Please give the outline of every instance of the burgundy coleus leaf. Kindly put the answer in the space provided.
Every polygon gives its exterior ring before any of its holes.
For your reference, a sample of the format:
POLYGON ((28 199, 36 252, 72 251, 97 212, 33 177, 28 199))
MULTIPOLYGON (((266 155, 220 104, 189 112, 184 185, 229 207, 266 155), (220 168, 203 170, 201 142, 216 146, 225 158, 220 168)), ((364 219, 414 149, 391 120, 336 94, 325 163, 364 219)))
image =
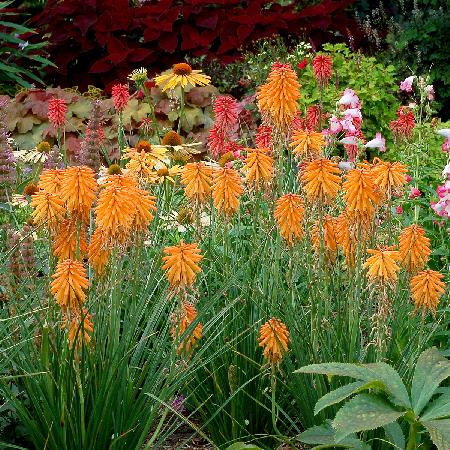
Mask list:
POLYGON ((203 11, 203 12, 197 15, 196 14, 196 19, 195 21, 197 26, 213 30, 215 29, 218 23, 219 15, 217 11, 203 11))
POLYGON ((162 33, 158 41, 160 47, 170 53, 173 53, 176 49, 178 45, 178 35, 174 33, 162 33))
POLYGON ((109 55, 97 61, 90 67, 89 72, 94 74, 99 73, 104 73, 110 71, 113 67, 113 65, 110 59, 109 55))
POLYGON ((143 61, 147 59, 153 52, 153 50, 145 48, 140 47, 136 47, 132 49, 131 49, 128 55, 128 60, 132 63, 142 62, 143 61))

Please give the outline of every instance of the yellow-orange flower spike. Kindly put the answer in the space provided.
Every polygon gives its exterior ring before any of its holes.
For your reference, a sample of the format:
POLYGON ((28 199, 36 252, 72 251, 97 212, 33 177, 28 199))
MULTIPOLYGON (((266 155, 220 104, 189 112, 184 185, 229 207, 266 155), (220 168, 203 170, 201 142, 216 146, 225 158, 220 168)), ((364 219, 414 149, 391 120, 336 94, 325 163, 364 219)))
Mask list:
POLYGON ((303 234, 303 224, 302 224, 304 212, 304 204, 303 200, 299 195, 293 194, 286 194, 278 199, 274 213, 274 217, 280 229, 280 234, 288 243, 292 245, 295 238, 299 240, 302 238, 303 234))
POLYGON ((406 177, 407 169, 405 165, 399 162, 392 162, 382 161, 376 158, 372 167, 371 171, 373 175, 373 181, 387 198, 391 198, 393 192, 398 192, 406 183, 406 177))
POLYGON ((411 279, 411 291, 412 299, 415 305, 415 310, 422 308, 424 315, 427 309, 435 314, 440 297, 444 294, 446 285, 443 281, 444 276, 440 273, 432 270, 427 269, 419 273, 411 279))
POLYGON ((136 210, 132 226, 133 230, 138 231, 145 231, 154 217, 152 213, 157 210, 156 205, 156 197, 150 195, 147 191, 138 189, 136 191, 136 199, 135 204, 136 210))
POLYGON ((89 284, 83 264, 80 262, 68 259, 60 262, 57 264, 55 273, 52 276, 53 280, 51 284, 51 293, 55 298, 56 302, 64 311, 71 310, 76 314, 80 312, 80 309, 85 302, 86 295, 84 291, 88 288, 89 284))
POLYGON ((205 202, 211 196, 212 173, 212 169, 201 162, 196 163, 189 163, 184 166, 182 170, 181 181, 184 187, 186 197, 191 200, 200 204, 205 202))
POLYGON ((397 263, 400 258, 399 252, 387 249, 368 249, 367 253, 371 255, 364 264, 363 267, 368 269, 367 274, 369 281, 378 281, 382 283, 397 282, 397 274, 401 267, 397 263))
POLYGON ((45 169, 41 174, 39 178, 38 187, 41 189, 51 193, 58 194, 60 193, 64 174, 64 170, 58 169, 45 169))
MULTIPOLYGON (((86 308, 83 308, 81 316, 77 315, 73 316, 69 323, 68 332, 68 338, 69 346, 71 349, 75 346, 76 349, 80 349, 84 345, 86 346, 90 344, 91 340, 91 335, 93 332, 93 324, 91 320, 91 317, 86 308)), ((68 319, 65 316, 63 323, 63 327, 65 327, 68 319)))
POLYGON ((278 364, 283 358, 284 354, 288 351, 289 337, 289 332, 285 324, 276 318, 272 318, 262 325, 259 332, 259 339, 258 337, 259 346, 263 348, 264 358, 271 364, 278 364))
POLYGON ((88 167, 84 166, 75 166, 65 169, 61 189, 61 199, 66 202, 67 208, 71 214, 76 215, 86 222, 89 220, 89 212, 96 197, 97 185, 94 171, 88 167))
POLYGON ((111 252, 107 247, 108 242, 102 229, 101 228, 97 228, 92 235, 90 243, 88 249, 88 261, 94 269, 97 275, 101 275, 105 268, 108 263, 111 252))
POLYGON ((148 156, 150 155, 143 150, 140 152, 130 152, 126 155, 129 159, 126 165, 126 167, 131 175, 142 181, 150 181, 154 179, 153 174, 154 160, 148 156))
POLYGON ((402 231, 399 238, 399 250, 402 264, 409 273, 416 273, 425 267, 431 253, 430 242, 429 238, 426 237, 424 229, 417 225, 413 224, 402 231))
POLYGON ((274 63, 266 83, 259 88, 257 93, 258 107, 263 115, 268 115, 278 130, 283 131, 289 129, 298 110, 297 102, 300 97, 300 85, 295 72, 289 64, 274 63))
POLYGON ((345 199, 347 202, 347 208, 349 212, 356 212, 360 214, 367 213, 370 217, 375 211, 375 206, 380 202, 380 197, 376 189, 371 171, 363 168, 358 168, 349 171, 346 176, 346 180, 343 185, 345 192, 345 199))
POLYGON ((337 218, 336 225, 336 234, 337 242, 343 253, 346 260, 347 267, 353 268, 355 264, 355 245, 352 234, 351 229, 351 220, 346 210, 337 218))
MULTIPOLYGON (((170 319, 174 325, 171 329, 171 335, 174 340, 180 339, 181 337, 195 320, 197 316, 197 311, 194 305, 183 301, 181 307, 181 311, 175 311, 170 319)), ((199 322, 189 335, 185 336, 178 348, 178 354, 189 354, 193 348, 197 347, 197 342, 202 338, 202 324, 199 322)))
POLYGON ((303 160, 312 160, 320 158, 323 156, 322 150, 325 145, 325 140, 322 133, 309 130, 299 130, 293 130, 292 140, 289 145, 292 149, 292 153, 297 157, 303 160))
POLYGON ((55 237, 53 245, 53 253, 59 260, 72 259, 76 259, 81 260, 87 251, 87 246, 85 238, 85 233, 83 227, 78 228, 78 224, 74 219, 65 221, 60 225, 55 237), (78 250, 78 256, 76 255, 78 250))
POLYGON ((64 220, 66 212, 63 200, 62 200, 55 194, 44 191, 40 191, 32 196, 31 205, 34 209, 32 215, 34 224, 38 226, 44 226, 53 231, 57 228, 59 224, 64 220))
POLYGON ((316 252, 320 251, 322 246, 325 253, 326 258, 334 262, 336 258, 338 244, 337 239, 337 219, 332 217, 329 215, 325 215, 322 220, 322 222, 316 221, 311 230, 311 239, 316 252), (321 225, 322 230, 319 229, 320 225, 321 225), (321 245, 321 239, 324 242, 321 245))
POLYGON ((227 215, 232 215, 238 210, 240 202, 239 197, 243 191, 241 179, 238 173, 235 169, 225 167, 215 170, 213 176, 212 195, 215 208, 227 215))
POLYGON ((340 171, 337 164, 327 159, 318 159, 307 164, 301 177, 301 181, 305 184, 303 186, 309 201, 313 201, 318 200, 325 203, 330 203, 334 201, 339 191, 340 187, 341 179, 339 175, 340 171))
POLYGON ((243 170, 246 174, 246 182, 250 184, 258 185, 262 183, 267 183, 273 178, 273 158, 267 154, 267 149, 260 149, 247 149, 247 156, 243 170))
POLYGON ((197 263, 201 261, 203 257, 197 243, 185 244, 182 240, 178 245, 164 248, 164 253, 166 256, 163 257, 164 264, 162 269, 166 271, 166 275, 171 286, 183 288, 193 286, 197 274, 202 270, 197 263))

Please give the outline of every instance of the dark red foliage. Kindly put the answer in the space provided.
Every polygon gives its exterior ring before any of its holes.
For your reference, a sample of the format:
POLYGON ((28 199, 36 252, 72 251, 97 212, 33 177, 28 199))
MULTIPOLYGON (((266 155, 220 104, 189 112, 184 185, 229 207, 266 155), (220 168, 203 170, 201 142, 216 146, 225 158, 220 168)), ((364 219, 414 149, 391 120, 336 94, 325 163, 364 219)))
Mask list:
POLYGON ((356 0, 323 0, 318 4, 295 12, 294 5, 282 6, 267 0, 218 0, 214 2, 205 0, 143 0, 141 6, 134 6, 127 0, 48 0, 45 9, 33 20, 41 29, 41 34, 50 33, 51 57, 59 68, 49 73, 48 81, 65 86, 76 85, 83 89, 89 84, 110 88, 113 83, 124 82, 128 73, 136 67, 144 66, 150 69, 151 74, 164 70, 176 62, 182 61, 186 53, 192 56, 207 55, 228 63, 240 55, 238 49, 257 39, 275 34, 300 34, 308 33, 313 41, 324 39, 327 32, 334 31, 346 37, 350 29, 355 29, 353 21, 347 17, 344 9, 356 0))

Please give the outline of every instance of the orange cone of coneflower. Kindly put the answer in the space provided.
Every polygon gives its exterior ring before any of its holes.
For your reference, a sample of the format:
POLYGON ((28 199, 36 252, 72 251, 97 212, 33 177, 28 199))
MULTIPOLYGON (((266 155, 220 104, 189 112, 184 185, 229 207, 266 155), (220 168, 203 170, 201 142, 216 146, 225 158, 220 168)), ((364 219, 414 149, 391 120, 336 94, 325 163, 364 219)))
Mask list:
POLYGON ((226 215, 232 215, 238 210, 240 202, 239 197, 243 191, 241 179, 238 173, 235 169, 223 167, 214 171, 213 176, 212 195, 215 208, 219 211, 226 215))
POLYGON ((182 240, 178 245, 164 248, 164 252, 165 256, 163 258, 164 263, 163 268, 166 272, 167 279, 172 287, 177 288, 181 288, 192 287, 195 281, 197 273, 201 272, 201 269, 197 263, 201 261, 203 257, 197 243, 187 244, 186 245, 182 240))
POLYGON ((243 170, 246 174, 246 178, 245 180, 247 183, 255 186, 259 186, 263 184, 267 184, 273 178, 273 158, 268 155, 268 149, 260 149, 247 149, 247 156, 243 170))
POLYGON ((57 304, 66 312, 70 310, 78 314, 85 301, 86 295, 84 291, 88 288, 89 284, 83 264, 80 262, 68 259, 58 263, 55 272, 52 276, 53 280, 51 284, 51 292, 55 299, 57 304))
POLYGON ((413 274, 423 269, 426 265, 431 254, 430 241, 425 235, 424 229, 417 225, 413 224, 402 231, 399 238, 399 251, 402 265, 405 267, 408 272, 413 274))
POLYGON ((325 145, 324 135, 321 133, 310 130, 305 130, 297 129, 299 130, 294 130, 291 141, 289 145, 292 149, 292 153, 298 158, 304 160, 313 160, 323 157, 322 150, 325 145))
POLYGON ((339 175, 340 171, 337 164, 327 159, 318 159, 307 164, 301 177, 301 180, 308 199, 310 202, 317 200, 324 203, 331 203, 335 200, 340 188, 341 179, 339 175))
POLYGON ((41 189, 51 193, 58 194, 60 193, 64 174, 64 170, 58 169, 45 169, 41 174, 39 178, 38 187, 41 189))
POLYGON ((415 305, 415 310, 422 308, 424 315, 427 309, 434 313, 436 312, 437 307, 440 297, 444 294, 446 285, 443 281, 444 276, 440 273, 432 270, 427 269, 419 273, 411 279, 411 291, 412 299, 415 305))
POLYGON ((303 200, 299 195, 293 194, 286 194, 278 199, 274 213, 274 217, 280 229, 280 234, 288 243, 292 245, 295 238, 299 240, 302 238, 303 234, 303 224, 302 226, 304 211, 304 204, 303 200))
POLYGON ((316 252, 320 251, 322 246, 326 259, 334 262, 336 258, 338 245, 337 238, 337 219, 332 217, 329 215, 325 215, 321 221, 316 221, 311 230, 311 240, 316 252))
POLYGON ((91 320, 91 316, 88 312, 86 308, 82 308, 82 312, 81 316, 77 315, 72 316, 70 320, 67 316, 63 318, 62 328, 65 328, 67 326, 67 322, 69 322, 68 329, 68 336, 69 348, 71 349, 75 347, 78 351, 84 344, 86 346, 90 344, 91 340, 91 335, 93 332, 93 324, 91 320))
POLYGON ((64 220, 66 212, 64 201, 59 198, 56 194, 44 191, 39 191, 31 197, 31 205, 34 209, 32 216, 34 224, 38 226, 44 226, 53 231, 57 228, 60 223, 64 220))
POLYGON ((258 106, 263 116, 266 115, 279 131, 285 131, 289 129, 293 120, 297 113, 298 109, 297 101, 300 97, 300 85, 295 72, 292 68, 290 64, 281 64, 277 62, 273 64, 266 84, 259 87, 257 94, 258 106))
MULTIPOLYGON (((180 310, 174 312, 171 318, 173 325, 171 329, 171 335, 174 340, 179 340, 190 326, 195 320, 197 316, 197 310, 193 304, 183 301, 180 310)), ((178 354, 189 354, 193 348, 197 347, 197 342, 202 338, 202 324, 198 323, 188 336, 184 337, 178 348, 178 354)))
POLYGON ((64 202, 66 202, 67 208, 72 215, 80 217, 83 221, 87 222, 89 219, 89 212, 96 197, 97 185, 94 171, 88 167, 84 166, 76 166, 65 169, 62 182, 61 191, 61 197, 64 202))
POLYGON ((184 187, 186 197, 190 200, 196 203, 201 204, 208 200, 211 194, 212 174, 212 169, 201 162, 196 163, 189 163, 184 166, 182 170, 181 181, 184 187))
POLYGON ((102 229, 98 227, 94 232, 91 237, 90 243, 88 247, 88 261, 94 269, 97 275, 101 275, 105 268, 108 263, 111 252, 107 246, 108 242, 102 229))
POLYGON ((349 171, 346 176, 346 180, 343 185, 345 193, 345 199, 347 203, 347 208, 349 212, 356 212, 362 215, 366 214, 370 216, 375 212, 375 206, 380 202, 380 196, 376 189, 373 179, 373 175, 370 170, 361 167, 349 171))
POLYGON ((375 158, 371 171, 373 175, 373 181, 385 196, 386 198, 390 199, 393 193, 399 193, 401 188, 406 184, 406 177, 407 169, 405 165, 399 162, 391 162, 383 161, 377 158, 375 158))
POLYGON ((264 357, 271 365, 278 364, 283 358, 284 354, 288 351, 289 337, 289 332, 285 324, 276 318, 272 318, 262 325, 260 329, 258 341, 259 342, 259 346, 263 348, 264 357))
POLYGON ((363 266, 364 268, 368 269, 367 276, 370 282, 377 281, 383 284, 390 283, 395 283, 397 280, 397 274, 401 268, 397 263, 400 258, 399 252, 388 249, 368 249, 367 253, 371 255, 366 261, 363 266))
POLYGON ((53 245, 53 253, 59 260, 72 259, 82 259, 87 250, 87 245, 85 239, 85 233, 83 227, 78 228, 77 221, 73 220, 66 220, 60 225, 55 237, 53 245))

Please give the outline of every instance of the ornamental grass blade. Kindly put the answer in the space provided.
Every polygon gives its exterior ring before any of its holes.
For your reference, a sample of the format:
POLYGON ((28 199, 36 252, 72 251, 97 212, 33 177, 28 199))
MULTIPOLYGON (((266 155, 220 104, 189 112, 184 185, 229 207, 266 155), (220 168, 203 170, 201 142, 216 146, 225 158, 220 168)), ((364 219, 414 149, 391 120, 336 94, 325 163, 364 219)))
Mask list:
POLYGON ((360 394, 347 402, 338 412, 332 423, 334 428, 338 431, 337 436, 337 441, 339 442, 351 433, 370 430, 383 426, 395 421, 405 413, 395 409, 381 397, 371 394, 360 394))
POLYGON ((435 347, 433 347, 424 351, 419 357, 416 366, 412 383, 411 396, 412 404, 415 414, 419 415, 425 406, 434 394, 440 383, 450 376, 450 361, 443 357, 435 347))

